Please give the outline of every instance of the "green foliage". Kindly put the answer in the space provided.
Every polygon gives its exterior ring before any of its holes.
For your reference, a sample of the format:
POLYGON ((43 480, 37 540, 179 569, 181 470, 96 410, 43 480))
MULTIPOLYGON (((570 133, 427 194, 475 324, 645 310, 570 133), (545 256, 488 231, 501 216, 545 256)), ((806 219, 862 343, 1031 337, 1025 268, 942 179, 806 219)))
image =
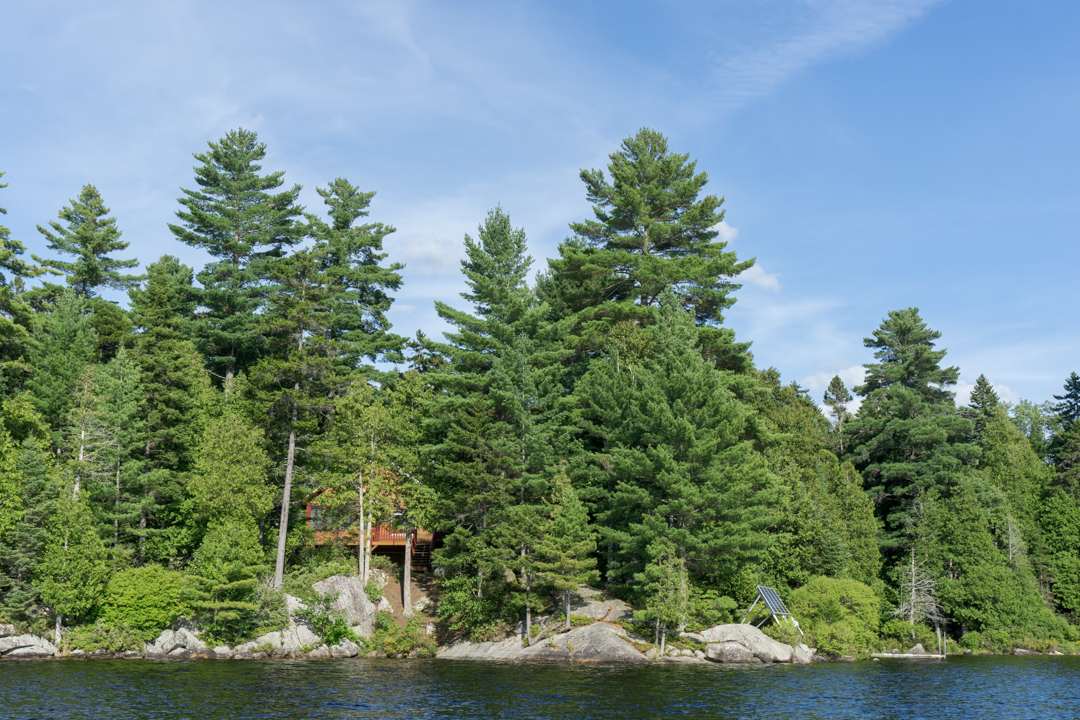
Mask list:
POLYGON ((731 623, 736 621, 734 613, 738 606, 737 601, 715 589, 692 584, 690 588, 687 612, 687 630, 692 631, 697 631, 718 625, 731 623))
POLYGON ((976 651, 981 649, 983 641, 982 635, 976 631, 968 631, 962 635, 958 643, 967 650, 976 651))
POLYGON ((190 614, 191 589, 179 572, 167 570, 157 565, 150 565, 124 570, 113 575, 107 585, 100 619, 110 625, 129 627, 136 636, 145 641, 151 641, 164 629, 171 625, 178 617, 190 614))
POLYGON ((267 570, 255 528, 235 522, 211 527, 192 559, 190 579, 197 589, 197 599, 191 604, 196 609, 200 624, 212 637, 232 642, 257 625, 257 615, 261 606, 254 601, 259 575, 267 570))
POLYGON ((49 524, 49 534, 41 560, 34 570, 40 589, 42 599, 52 610, 54 614, 77 621, 92 617, 104 593, 109 571, 106 561, 106 551, 96 532, 91 512, 84 499, 73 498, 70 486, 65 486, 49 524))
POLYGON ((306 607, 296 611, 296 617, 309 623, 325 644, 332 646, 346 638, 355 642, 359 641, 359 637, 351 629, 343 614, 332 607, 337 598, 335 593, 317 594, 306 602, 306 607))
POLYGON ((447 638, 463 636, 475 642, 481 642, 495 639, 519 619, 518 607, 512 602, 510 591, 502 580, 501 575, 496 578, 462 574, 450 574, 438 580, 439 600, 435 611, 439 620, 441 634, 447 638))
POLYGON ((880 600, 870 587, 855 580, 823 577, 817 577, 789 595, 787 604, 802 626, 804 631, 816 641, 819 652, 832 656, 859 654, 876 645, 880 620, 880 600))
POLYGON ((399 626, 393 618, 386 614, 379 613, 375 617, 375 632, 374 637, 365 642, 365 649, 372 651, 385 653, 388 657, 413 657, 428 658, 436 656, 437 648, 434 639, 426 634, 426 624, 420 616, 412 617, 404 627, 399 626))
POLYGON ((92 625, 83 625, 72 628, 65 638, 68 649, 79 649, 89 653, 102 650, 112 653, 131 651, 141 652, 145 641, 149 639, 144 632, 121 623, 102 618, 92 625))
POLYGON ((188 491, 196 514, 205 523, 236 523, 252 525, 264 519, 273 506, 273 493, 267 482, 270 460, 264 449, 264 437, 262 432, 246 423, 243 418, 227 410, 221 415, 209 420, 198 449, 198 454, 188 484, 188 491))
POLYGON ((365 595, 372 603, 376 603, 382 595, 382 587, 374 580, 369 580, 366 584, 364 588, 365 595))

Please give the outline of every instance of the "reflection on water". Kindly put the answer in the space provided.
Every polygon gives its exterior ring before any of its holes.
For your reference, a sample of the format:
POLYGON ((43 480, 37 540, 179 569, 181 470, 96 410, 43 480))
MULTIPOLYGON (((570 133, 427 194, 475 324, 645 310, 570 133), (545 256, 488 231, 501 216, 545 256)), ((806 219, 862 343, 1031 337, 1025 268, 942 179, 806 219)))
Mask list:
POLYGON ((132 661, 0 661, 0 717, 23 718, 378 718, 655 718, 679 717, 787 719, 844 718, 1080 718, 1080 657, 958 657, 943 663, 884 662, 803 666, 719 666, 715 665, 581 666, 422 660, 132 661))

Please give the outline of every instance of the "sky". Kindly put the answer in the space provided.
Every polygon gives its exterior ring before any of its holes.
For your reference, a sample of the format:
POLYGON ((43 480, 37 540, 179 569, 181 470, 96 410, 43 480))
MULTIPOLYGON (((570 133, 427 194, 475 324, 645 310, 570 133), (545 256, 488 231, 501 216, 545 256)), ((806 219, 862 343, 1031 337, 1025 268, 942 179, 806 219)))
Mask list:
POLYGON ((527 233, 536 270, 543 270, 572 223, 592 216, 578 172, 605 166, 623 139, 645 126, 661 131, 711 179, 705 190, 724 198, 725 220, 719 230, 741 259, 757 258, 724 321, 753 351, 756 363, 808 388, 818 400, 834 374, 855 385, 873 354, 862 344, 890 310, 916 306, 960 370, 959 401, 983 373, 1006 401, 1047 401, 1080 366, 1080 325, 1075 278, 1080 259, 1080 4, 1034 0, 714 0, 707 2, 332 2, 53 2, 5 3, 0 30, 0 168, 9 187, 0 191, 4 225, 36 255, 51 255, 35 226, 47 224, 89 182, 98 188, 130 245, 126 254, 146 264, 168 253, 199 269, 208 256, 176 241, 170 233, 182 188, 194 188, 193 155, 237 126, 256 131, 267 147, 264 171, 283 170, 310 212, 324 210, 316 188, 339 176, 376 193, 369 218, 395 226, 385 245, 391 260, 407 263, 390 317, 398 334, 439 336, 446 327, 433 311, 436 298, 460 307, 462 241, 497 204, 527 233))

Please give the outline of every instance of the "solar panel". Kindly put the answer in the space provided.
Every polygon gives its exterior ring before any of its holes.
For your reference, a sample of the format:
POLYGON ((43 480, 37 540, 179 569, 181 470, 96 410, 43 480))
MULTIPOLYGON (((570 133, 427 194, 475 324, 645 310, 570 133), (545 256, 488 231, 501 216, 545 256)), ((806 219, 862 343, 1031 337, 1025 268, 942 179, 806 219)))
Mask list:
POLYGON ((797 621, 784 604, 774 589, 764 586, 756 586, 758 596, 743 619, 742 624, 753 624, 763 615, 766 608, 770 612, 755 625, 759 627, 767 621, 770 617, 779 624, 782 618, 786 618, 802 635, 802 631, 797 621), (765 607, 758 609, 756 613, 754 611, 759 602, 763 602, 765 607))

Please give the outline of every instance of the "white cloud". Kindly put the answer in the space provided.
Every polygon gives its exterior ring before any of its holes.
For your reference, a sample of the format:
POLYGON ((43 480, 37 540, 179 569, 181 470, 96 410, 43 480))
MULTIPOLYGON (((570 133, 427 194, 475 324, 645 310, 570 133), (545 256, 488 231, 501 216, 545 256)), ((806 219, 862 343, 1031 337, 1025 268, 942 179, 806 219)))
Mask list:
POLYGON ((737 107, 752 99, 766 95, 777 86, 812 64, 864 50, 891 37, 917 19, 930 7, 941 0, 820 0, 806 3, 807 12, 804 18, 792 23, 792 27, 764 47, 757 47, 720 62, 717 71, 722 90, 722 100, 717 104, 729 108, 737 107))
POLYGON ((780 291, 780 283, 777 276, 766 272, 760 264, 755 264, 737 276, 737 280, 743 283, 747 283, 775 293, 780 291))
POLYGON ((739 231, 738 229, 730 225, 726 221, 722 221, 713 228, 718 232, 718 241, 730 244, 738 237, 739 231))
MULTIPOLYGON (((975 383, 969 383, 962 376, 955 386, 948 389, 955 393, 955 401, 958 406, 967 405, 970 401, 970 395, 975 386, 975 383)), ((991 382, 991 386, 1001 401, 1011 403, 1018 402, 1020 398, 1019 394, 1014 391, 1008 386, 1004 384, 991 382)))

